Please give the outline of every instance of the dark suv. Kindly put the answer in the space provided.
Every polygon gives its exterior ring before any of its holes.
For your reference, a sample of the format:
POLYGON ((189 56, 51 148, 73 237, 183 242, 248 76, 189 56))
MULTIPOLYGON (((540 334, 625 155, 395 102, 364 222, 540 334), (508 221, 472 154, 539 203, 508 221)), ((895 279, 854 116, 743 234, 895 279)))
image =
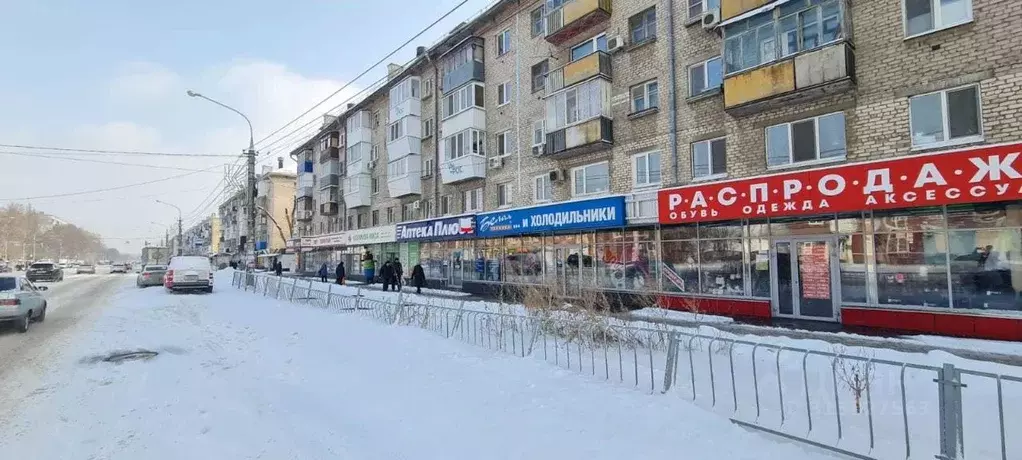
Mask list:
POLYGON ((41 262, 42 263, 34 263, 27 269, 26 276, 30 282, 49 281, 56 282, 63 281, 64 278, 63 271, 58 264, 41 262))

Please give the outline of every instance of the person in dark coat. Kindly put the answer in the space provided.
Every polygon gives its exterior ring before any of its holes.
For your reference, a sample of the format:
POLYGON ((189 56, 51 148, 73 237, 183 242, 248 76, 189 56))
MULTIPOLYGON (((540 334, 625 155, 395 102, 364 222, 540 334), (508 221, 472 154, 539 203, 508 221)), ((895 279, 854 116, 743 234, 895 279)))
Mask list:
POLYGON ((283 267, 282 263, 278 260, 277 260, 274 265, 274 271, 276 275, 278 277, 282 276, 283 268, 283 267))
POLYGON ((399 259, 395 258, 393 262, 394 276, 392 285, 394 286, 397 291, 401 291, 403 282, 403 267, 399 259))
POLYGON ((392 279, 394 274, 394 268, 390 261, 388 261, 381 267, 380 271, 379 276, 382 282, 383 287, 383 291, 387 291, 392 283, 392 279))
POLYGON ((335 271, 336 279, 337 284, 342 285, 344 284, 344 279, 346 275, 345 266, 343 261, 340 261, 337 266, 335 271))
POLYGON ((411 279, 412 285, 416 287, 416 293, 421 295, 421 289, 424 284, 425 280, 424 270, 421 265, 417 263, 413 268, 411 274, 411 279))
POLYGON ((328 268, 327 263, 324 262, 321 266, 318 272, 319 278, 320 276, 320 281, 324 283, 328 282, 327 275, 328 277, 328 268))

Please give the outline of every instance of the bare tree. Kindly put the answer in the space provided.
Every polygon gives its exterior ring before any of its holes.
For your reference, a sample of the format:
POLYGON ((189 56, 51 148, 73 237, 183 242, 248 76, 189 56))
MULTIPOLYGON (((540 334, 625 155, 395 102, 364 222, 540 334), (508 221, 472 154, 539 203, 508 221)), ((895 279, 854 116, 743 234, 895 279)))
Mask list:
POLYGON ((849 354, 847 348, 841 345, 835 345, 832 350, 836 355, 832 363, 836 371, 836 376, 842 384, 852 392, 854 399, 856 413, 861 413, 861 399, 865 391, 868 391, 873 381, 875 366, 873 362, 875 354, 871 352, 854 355, 849 354))

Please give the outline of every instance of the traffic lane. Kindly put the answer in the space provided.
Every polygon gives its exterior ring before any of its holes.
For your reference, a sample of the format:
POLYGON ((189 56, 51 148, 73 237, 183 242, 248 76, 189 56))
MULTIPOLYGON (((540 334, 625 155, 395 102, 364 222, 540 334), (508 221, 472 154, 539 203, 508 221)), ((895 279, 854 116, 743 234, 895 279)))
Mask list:
POLYGON ((10 392, 10 388, 5 389, 5 382, 10 374, 19 372, 40 373, 48 363, 53 362, 63 354, 65 346, 78 330, 89 322, 108 302, 111 295, 119 289, 133 287, 134 283, 132 278, 118 275, 102 275, 94 277, 86 277, 79 281, 58 283, 53 290, 46 292, 47 304, 47 316, 44 323, 34 322, 27 333, 19 333, 8 323, 0 324, 0 395, 10 392))

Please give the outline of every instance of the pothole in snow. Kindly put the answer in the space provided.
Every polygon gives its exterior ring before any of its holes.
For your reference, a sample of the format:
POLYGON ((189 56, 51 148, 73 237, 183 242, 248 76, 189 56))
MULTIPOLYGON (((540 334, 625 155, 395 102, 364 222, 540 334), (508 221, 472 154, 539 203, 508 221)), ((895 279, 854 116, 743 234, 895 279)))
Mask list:
POLYGON ((120 363, 127 361, 146 361, 152 359, 160 353, 154 351, 141 349, 139 350, 117 351, 109 354, 96 356, 84 359, 82 363, 93 364, 101 362, 120 363))

